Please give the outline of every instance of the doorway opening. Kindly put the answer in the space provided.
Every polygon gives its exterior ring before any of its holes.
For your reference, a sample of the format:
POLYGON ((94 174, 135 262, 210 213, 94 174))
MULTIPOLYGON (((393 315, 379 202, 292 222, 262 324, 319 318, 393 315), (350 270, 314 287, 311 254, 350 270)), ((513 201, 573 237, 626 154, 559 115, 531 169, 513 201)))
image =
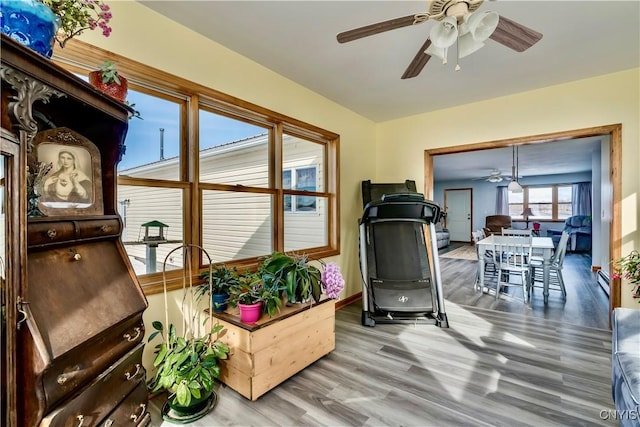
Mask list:
MULTIPOLYGON (((424 193, 427 198, 433 199, 434 187, 433 157, 439 155, 461 153, 522 145, 551 143, 565 140, 592 137, 608 137, 608 155, 609 159, 607 179, 603 174, 603 182, 608 182, 611 191, 609 211, 611 215, 608 230, 608 247, 608 253, 609 259, 618 259, 621 255, 621 184, 622 142, 622 124, 617 124, 609 125, 513 138, 501 140, 488 141, 464 145, 425 150, 424 155, 424 193)), ((610 311, 621 304, 620 280, 610 280, 610 288, 609 307, 610 311)), ((605 205, 601 209, 606 210, 605 205)))

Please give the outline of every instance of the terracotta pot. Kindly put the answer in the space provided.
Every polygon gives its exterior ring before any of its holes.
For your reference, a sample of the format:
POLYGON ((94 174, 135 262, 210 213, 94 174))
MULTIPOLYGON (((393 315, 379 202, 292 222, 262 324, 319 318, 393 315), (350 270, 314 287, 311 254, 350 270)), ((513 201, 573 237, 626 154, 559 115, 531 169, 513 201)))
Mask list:
POLYGON ((100 71, 91 71, 89 74, 89 82, 95 87, 99 90, 108 95, 122 102, 126 100, 128 89, 128 83, 126 78, 119 76, 121 83, 120 85, 113 83, 103 83, 102 80, 100 71))

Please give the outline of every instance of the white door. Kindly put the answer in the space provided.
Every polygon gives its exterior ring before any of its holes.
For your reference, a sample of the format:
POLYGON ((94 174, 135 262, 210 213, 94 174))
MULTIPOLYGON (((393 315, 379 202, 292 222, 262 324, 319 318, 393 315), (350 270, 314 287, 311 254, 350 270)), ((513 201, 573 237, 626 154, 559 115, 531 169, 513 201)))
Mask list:
POLYGON ((472 227, 471 218, 471 211, 472 189, 457 189, 455 190, 445 190, 445 209, 447 213, 446 222, 446 226, 450 232, 450 241, 467 242, 471 242, 471 236, 472 227))

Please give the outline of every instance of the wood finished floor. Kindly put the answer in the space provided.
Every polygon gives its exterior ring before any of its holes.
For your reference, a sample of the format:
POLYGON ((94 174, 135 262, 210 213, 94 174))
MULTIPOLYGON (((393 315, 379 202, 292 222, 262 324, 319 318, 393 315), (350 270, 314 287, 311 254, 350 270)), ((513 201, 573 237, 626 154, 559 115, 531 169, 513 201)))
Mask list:
MULTIPOLYGON (((361 305, 356 303, 336 312, 336 350, 253 402, 224 386, 218 389, 219 402, 213 412, 191 424, 195 427, 228 426, 567 426, 616 426, 614 421, 600 419, 601 410, 613 410, 610 388, 610 366, 611 335, 609 330, 593 328, 521 314, 460 305, 449 301, 446 307, 451 328, 443 329, 430 325, 384 324, 371 329, 360 325, 361 305)), ((157 398, 151 401, 152 425, 165 427, 173 425, 162 421, 159 409, 163 402, 157 398)))
MULTIPOLYGON (((522 290, 516 287, 508 290, 515 298, 504 297, 496 300, 494 295, 476 292, 470 284, 474 281, 478 262, 440 257, 440 264, 443 282, 445 300, 463 305, 472 306, 507 312, 517 313, 538 318, 561 321, 578 325, 609 329, 609 298, 597 282, 595 274, 591 272, 591 260, 588 254, 567 252, 563 266, 563 276, 565 280, 567 295, 566 302, 559 291, 550 291, 549 302, 545 306, 541 289, 535 287, 530 304, 522 303, 522 290)), ((454 243, 440 253, 450 251, 462 245, 454 243)))

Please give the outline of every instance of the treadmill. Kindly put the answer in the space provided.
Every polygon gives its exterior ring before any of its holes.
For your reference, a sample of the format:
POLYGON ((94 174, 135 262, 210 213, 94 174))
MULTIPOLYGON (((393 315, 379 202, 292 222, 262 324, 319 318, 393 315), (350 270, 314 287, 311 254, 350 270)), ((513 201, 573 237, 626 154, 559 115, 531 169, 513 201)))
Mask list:
POLYGON ((424 199, 423 195, 415 191, 415 182, 408 180, 400 184, 373 184, 369 181, 362 181, 364 211, 359 223, 360 267, 363 281, 362 302, 362 325, 374 327, 376 323, 428 323, 443 327, 449 327, 444 307, 444 299, 439 264, 435 225, 440 220, 441 210, 438 204, 424 199))

